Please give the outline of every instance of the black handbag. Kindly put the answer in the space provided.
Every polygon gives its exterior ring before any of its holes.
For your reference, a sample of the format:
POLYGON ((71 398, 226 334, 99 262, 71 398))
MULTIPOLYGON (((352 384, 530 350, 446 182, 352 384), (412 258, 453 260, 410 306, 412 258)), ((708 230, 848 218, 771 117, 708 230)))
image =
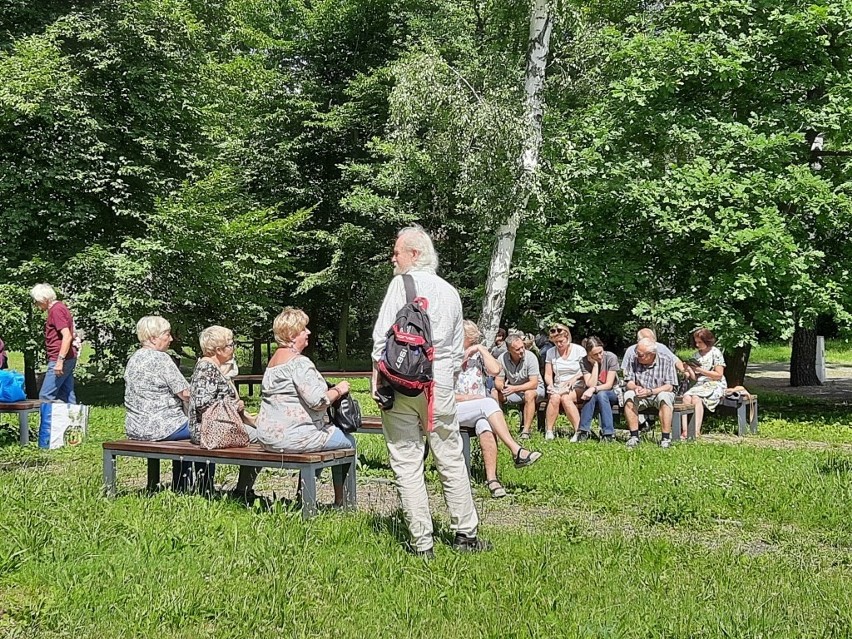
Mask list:
POLYGON ((330 421, 342 431, 349 434, 356 432, 361 427, 362 419, 360 406, 357 400, 352 397, 350 393, 346 393, 338 398, 334 403, 329 406, 328 413, 330 421))

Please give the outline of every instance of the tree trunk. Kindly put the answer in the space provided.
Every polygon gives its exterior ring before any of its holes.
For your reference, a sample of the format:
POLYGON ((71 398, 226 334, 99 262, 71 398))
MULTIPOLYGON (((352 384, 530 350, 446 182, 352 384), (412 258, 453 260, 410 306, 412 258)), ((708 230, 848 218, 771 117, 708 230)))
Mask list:
POLYGON ((342 305, 339 318, 338 333, 338 368, 342 371, 346 370, 348 359, 348 332, 349 314, 351 299, 351 285, 345 288, 341 301, 342 305))
POLYGON ((28 350, 24 350, 24 366, 25 388, 26 396, 30 399, 38 399, 39 391, 35 370, 36 362, 36 354, 28 350))
POLYGON ((529 43, 527 55, 524 86, 526 98, 525 103, 525 116, 527 127, 527 136, 519 162, 521 168, 517 191, 518 195, 515 207, 504 224, 500 225, 497 231, 497 239, 493 249, 479 325, 487 345, 493 344, 504 308, 509 275, 518 228, 530 204, 531 195, 537 191, 538 179, 539 155, 542 141, 542 122, 543 110, 542 91, 549 52, 549 42, 552 29, 552 14, 547 0, 533 0, 530 18, 529 43))
POLYGON ((815 328, 796 327, 793 338, 790 366, 790 386, 796 387, 803 386, 818 386, 822 384, 817 375, 815 362, 816 356, 816 341, 817 334, 815 328))
POLYGON ((724 350, 724 357, 726 365, 725 370, 725 376, 728 387, 739 386, 744 385, 746 372, 751 349, 751 343, 746 345, 724 350))
POLYGON ((252 340, 252 374, 259 374, 263 373, 262 356, 262 341, 260 337, 256 336, 252 340))

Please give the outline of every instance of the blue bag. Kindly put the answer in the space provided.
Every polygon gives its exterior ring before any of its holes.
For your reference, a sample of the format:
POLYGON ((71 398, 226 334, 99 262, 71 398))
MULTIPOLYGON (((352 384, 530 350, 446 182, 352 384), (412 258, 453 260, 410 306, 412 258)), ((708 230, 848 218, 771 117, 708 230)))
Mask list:
POLYGON ((24 389, 24 375, 18 371, 8 370, 0 370, 0 402, 7 403, 21 401, 27 398, 24 389))

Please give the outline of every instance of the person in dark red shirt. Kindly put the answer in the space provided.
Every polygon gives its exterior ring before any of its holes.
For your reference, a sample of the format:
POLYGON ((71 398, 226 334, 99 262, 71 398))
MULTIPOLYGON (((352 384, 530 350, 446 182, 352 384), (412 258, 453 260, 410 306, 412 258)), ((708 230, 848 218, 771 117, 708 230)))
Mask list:
POLYGON ((45 327, 45 340, 48 362, 48 368, 39 395, 40 399, 50 401, 56 400, 68 403, 77 403, 74 388, 73 374, 77 361, 77 352, 73 345, 74 331, 74 323, 70 312, 65 304, 57 300, 55 290, 49 284, 37 284, 31 291, 31 296, 39 309, 47 312, 45 327))

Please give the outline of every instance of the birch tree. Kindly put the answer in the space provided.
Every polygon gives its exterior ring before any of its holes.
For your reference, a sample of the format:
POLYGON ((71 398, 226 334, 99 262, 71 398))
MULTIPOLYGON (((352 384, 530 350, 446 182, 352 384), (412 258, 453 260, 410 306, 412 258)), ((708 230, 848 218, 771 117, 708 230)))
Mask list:
POLYGON ((496 241, 493 248, 479 324, 487 344, 493 343, 501 318, 505 303, 510 271, 518 229, 531 201, 535 202, 539 183, 539 157, 542 141, 542 122, 544 105, 542 95, 553 20, 552 10, 547 0, 533 0, 531 9, 529 37, 524 84, 525 96, 525 119, 527 128, 523 151, 519 159, 520 175, 517 185, 515 205, 505 222, 498 227, 496 241))

